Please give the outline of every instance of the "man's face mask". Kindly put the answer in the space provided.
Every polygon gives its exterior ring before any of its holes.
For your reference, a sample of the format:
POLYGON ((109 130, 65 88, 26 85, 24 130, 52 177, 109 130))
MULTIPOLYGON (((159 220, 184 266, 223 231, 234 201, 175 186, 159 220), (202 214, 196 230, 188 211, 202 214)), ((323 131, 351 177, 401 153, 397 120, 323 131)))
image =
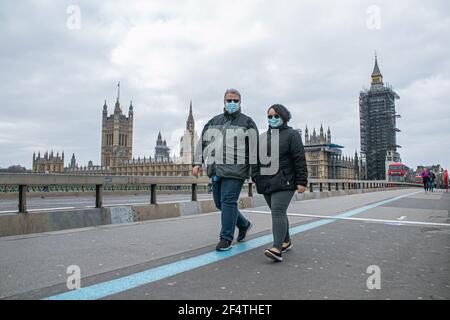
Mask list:
POLYGON ((240 106, 239 105, 239 100, 237 99, 227 99, 225 102, 225 108, 229 113, 233 113, 239 110, 240 106))

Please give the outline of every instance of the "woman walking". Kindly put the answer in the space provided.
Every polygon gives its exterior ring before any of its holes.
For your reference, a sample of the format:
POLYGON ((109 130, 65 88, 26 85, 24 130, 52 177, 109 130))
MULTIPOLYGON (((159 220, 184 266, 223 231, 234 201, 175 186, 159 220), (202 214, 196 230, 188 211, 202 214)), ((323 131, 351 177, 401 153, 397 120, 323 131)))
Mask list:
POLYGON ((430 176, 427 168, 424 168, 424 170, 421 175, 423 182, 425 192, 426 194, 429 189, 430 179, 430 176))
POLYGON ((256 176, 255 180, 258 193, 262 193, 271 211, 272 219, 272 225, 274 242, 272 247, 265 250, 264 254, 269 258, 276 262, 283 261, 282 254, 291 249, 292 245, 289 233, 289 223, 287 215, 287 210, 295 191, 301 193, 305 192, 307 184, 307 166, 305 156, 305 152, 299 132, 287 125, 291 117, 290 111, 282 105, 277 104, 270 107, 268 111, 268 120, 269 128, 267 132, 267 153, 273 158, 278 156, 279 164, 278 171, 272 175, 264 175, 262 169, 271 165, 259 165, 260 172, 256 176), (270 150, 277 150, 272 145, 271 138, 274 133, 274 130, 278 130, 279 140, 273 142, 278 144, 278 155, 273 155, 270 150))

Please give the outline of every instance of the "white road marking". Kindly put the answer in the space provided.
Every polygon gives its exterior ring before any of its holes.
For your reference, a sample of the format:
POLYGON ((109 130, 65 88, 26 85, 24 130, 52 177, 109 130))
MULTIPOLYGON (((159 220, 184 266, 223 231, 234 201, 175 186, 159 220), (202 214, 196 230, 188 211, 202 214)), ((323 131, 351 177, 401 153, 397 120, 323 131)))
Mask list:
MULTIPOLYGON (((342 220, 361 221, 379 223, 384 223, 400 225, 430 225, 435 226, 450 227, 450 224, 442 223, 423 222, 417 221, 405 221, 378 219, 365 218, 345 217, 341 217, 322 215, 301 214, 291 213, 287 213, 287 215, 292 216, 306 217, 313 218, 325 219, 336 220, 342 220)), ((255 213, 259 213, 270 214, 271 212, 264 211, 250 210, 239 210, 242 212, 255 213)))
MULTIPOLYGON (((33 212, 46 211, 63 210, 71 210, 76 208, 74 207, 60 207, 56 208, 52 208, 34 209, 30 209, 26 211, 28 212, 33 212)), ((18 210, 12 210, 8 211, 0 211, 0 214, 7 213, 18 213, 18 210)))
MULTIPOLYGON (((95 208, 95 205, 88 205, 90 206, 78 207, 64 207, 50 208, 30 209, 26 211, 31 212, 48 211, 63 210, 68 210, 77 209, 81 210, 85 208, 95 208)), ((102 206, 104 207, 112 207, 123 206, 144 205, 150 205, 150 201, 146 202, 140 203, 129 202, 131 203, 115 204, 108 204, 102 206)), ((189 198, 184 200, 180 200, 172 201, 169 200, 165 201, 158 201, 158 204, 171 203, 177 203, 190 202, 189 198)), ((0 214, 13 213, 18 213, 18 210, 8 210, 4 211, 0 211, 0 214)))
POLYGON ((406 216, 402 216, 398 218, 396 219, 398 220, 403 220, 407 217, 406 216))

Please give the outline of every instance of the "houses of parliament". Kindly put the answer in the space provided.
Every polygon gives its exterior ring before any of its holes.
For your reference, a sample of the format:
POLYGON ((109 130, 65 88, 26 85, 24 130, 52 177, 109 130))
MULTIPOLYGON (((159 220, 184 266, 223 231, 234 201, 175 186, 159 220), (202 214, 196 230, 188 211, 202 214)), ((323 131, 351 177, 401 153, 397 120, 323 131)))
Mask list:
POLYGON ((102 119, 101 152, 101 165, 94 165, 90 160, 87 166, 79 166, 76 161, 76 157, 73 153, 69 166, 64 168, 64 152, 55 156, 52 151, 41 156, 40 152, 33 154, 33 173, 59 173, 91 175, 137 175, 160 176, 187 176, 192 175, 192 166, 194 151, 194 147, 198 141, 192 109, 192 101, 191 101, 184 134, 180 139, 180 157, 170 157, 170 149, 159 131, 155 148, 154 157, 132 157, 133 145, 133 130, 134 114, 132 101, 128 109, 128 117, 123 111, 120 102, 120 83, 118 89, 118 94, 113 113, 109 115, 106 100, 103 106, 102 119))
MULTIPOLYGON (((134 114, 133 105, 131 101, 128 110, 128 117, 123 111, 120 102, 120 83, 117 98, 112 115, 108 113, 108 107, 106 101, 103 106, 102 117, 101 152, 101 165, 94 165, 90 160, 87 166, 79 166, 73 153, 68 167, 64 167, 64 152, 55 154, 47 151, 42 157, 39 151, 37 156, 33 153, 33 173, 59 173, 89 175, 134 175, 157 176, 192 176, 192 165, 194 154, 194 148, 197 144, 198 140, 192 109, 192 100, 190 104, 184 134, 180 139, 180 152, 178 158, 170 156, 170 149, 159 131, 153 157, 132 157, 133 152, 133 130, 134 114)), ((319 134, 315 130, 310 134, 306 126, 304 140, 309 177, 321 179, 357 179, 360 175, 361 165, 355 152, 355 157, 347 157, 342 155, 342 146, 332 143, 330 129, 325 133, 322 125, 319 134)))

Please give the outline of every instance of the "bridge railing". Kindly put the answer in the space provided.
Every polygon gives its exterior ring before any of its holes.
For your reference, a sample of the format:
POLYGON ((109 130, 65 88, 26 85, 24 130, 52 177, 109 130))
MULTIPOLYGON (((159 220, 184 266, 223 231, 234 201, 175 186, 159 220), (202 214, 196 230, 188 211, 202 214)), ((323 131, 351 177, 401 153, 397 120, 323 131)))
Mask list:
MULTIPOLYGON (((29 187, 36 186, 95 186, 95 207, 99 208, 103 207, 103 192, 104 186, 119 185, 132 185, 136 186, 141 185, 150 186, 150 204, 157 204, 157 186, 166 185, 178 186, 185 185, 191 185, 191 201, 197 201, 198 185, 206 185, 210 183, 209 177, 197 177, 188 176, 182 177, 160 176, 103 176, 81 175, 49 174, 10 173, 4 174, 0 174, 0 186, 14 186, 18 187, 18 211, 22 213, 27 213, 27 191, 29 187)), ((380 181, 352 180, 314 179, 309 179, 308 188, 310 192, 319 191, 319 192, 336 190, 357 189, 389 188, 394 187, 420 187, 421 185, 411 183, 380 181)), ((248 182, 248 196, 253 197, 253 183, 250 179, 248 182)))

